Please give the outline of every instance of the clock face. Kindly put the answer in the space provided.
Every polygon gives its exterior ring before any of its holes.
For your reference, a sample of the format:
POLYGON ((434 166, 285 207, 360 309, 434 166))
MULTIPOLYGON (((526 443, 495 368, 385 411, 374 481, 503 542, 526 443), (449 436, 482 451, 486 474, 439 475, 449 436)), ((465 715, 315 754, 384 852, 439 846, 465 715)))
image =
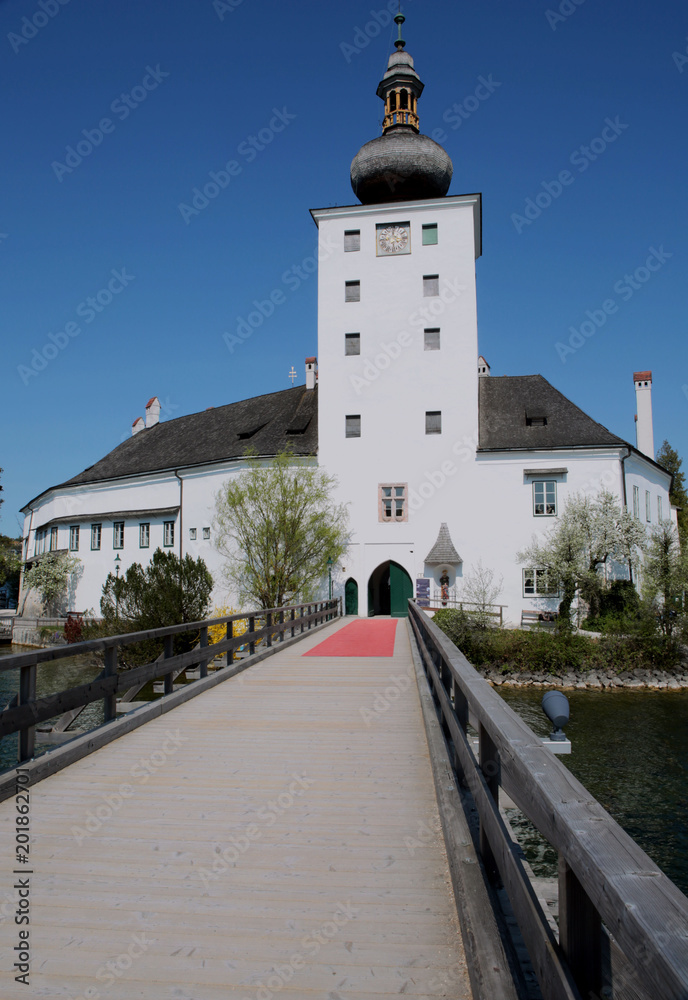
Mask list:
POLYGON ((377 227, 377 251, 378 255, 393 255, 405 253, 410 253, 410 227, 409 223, 394 223, 396 224, 382 225, 377 227))

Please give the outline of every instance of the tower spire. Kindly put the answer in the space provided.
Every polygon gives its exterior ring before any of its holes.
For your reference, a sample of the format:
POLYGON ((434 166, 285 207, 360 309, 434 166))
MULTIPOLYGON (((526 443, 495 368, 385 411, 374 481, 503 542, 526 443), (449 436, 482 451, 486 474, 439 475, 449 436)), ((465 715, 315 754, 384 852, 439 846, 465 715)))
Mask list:
POLYGON ((398 27, 398 37, 395 43, 396 48, 400 50, 404 48, 406 44, 402 37, 401 30, 401 25, 405 22, 405 18, 401 11, 395 16, 394 20, 398 27))
POLYGON ((405 49, 406 43, 401 34, 401 27, 405 20, 404 15, 399 12, 394 19, 398 26, 398 37, 395 43, 395 52, 390 55, 387 70, 377 89, 377 94, 385 103, 385 115, 383 121, 383 135, 392 129, 409 128, 419 133, 419 120, 417 112, 417 101, 425 87, 414 68, 413 58, 405 49))

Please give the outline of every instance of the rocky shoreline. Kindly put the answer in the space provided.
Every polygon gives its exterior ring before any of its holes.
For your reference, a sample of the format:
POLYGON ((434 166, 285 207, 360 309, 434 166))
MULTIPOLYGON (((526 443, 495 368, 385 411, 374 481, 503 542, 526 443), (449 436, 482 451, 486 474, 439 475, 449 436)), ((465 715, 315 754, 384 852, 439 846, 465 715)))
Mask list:
POLYGON ((537 687, 553 687, 565 689, 617 690, 622 689, 667 690, 675 691, 688 688, 688 669, 685 664, 672 671, 661 670, 635 669, 616 674, 602 671, 591 671, 583 673, 566 672, 559 674, 551 674, 542 672, 512 671, 504 672, 502 668, 485 666, 480 668, 480 673, 492 686, 537 687))

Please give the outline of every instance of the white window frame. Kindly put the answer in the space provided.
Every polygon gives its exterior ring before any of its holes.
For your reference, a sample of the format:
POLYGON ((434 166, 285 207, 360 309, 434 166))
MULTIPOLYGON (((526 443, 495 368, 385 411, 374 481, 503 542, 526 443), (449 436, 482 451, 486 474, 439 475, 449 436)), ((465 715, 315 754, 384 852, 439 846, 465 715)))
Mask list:
POLYGON ((163 547, 174 547, 174 535, 175 521, 163 521, 163 547))
POLYGON ((548 569, 531 568, 522 569, 522 589, 524 597, 557 597, 561 594, 558 586, 554 589, 549 589, 548 577, 549 573, 548 569), (526 585, 529 578, 533 580, 529 589, 526 585))
POLYGON ((557 516, 557 480, 534 480, 532 483, 533 516, 540 517, 557 516), (541 499, 537 500, 537 488, 541 486, 541 499), (553 492, 553 505, 548 499, 548 493, 550 496, 553 492), (540 504, 543 508, 541 511, 537 509, 540 504), (551 506, 553 509, 547 509, 551 506))
POLYGON ((143 522, 139 524, 139 548, 150 548, 150 522, 143 522))
POLYGON ((651 495, 650 491, 646 490, 645 493, 645 518, 647 523, 650 523, 652 515, 651 512, 651 495))
POLYGON ((56 551, 58 548, 58 526, 51 526, 50 530, 50 534, 49 551, 56 551))
POLYGON ((658 523, 661 524, 663 520, 663 500, 661 495, 657 495, 657 507, 658 523))
POLYGON ((91 551, 100 551, 102 542, 102 523, 91 523, 91 551))
POLYGON ((120 550, 124 549, 124 528, 125 522, 121 521, 113 522, 113 549, 120 550))
POLYGON ((639 488, 637 485, 633 485, 632 489, 633 503, 633 515, 635 519, 640 519, 639 495, 639 488))
POLYGON ((189 529, 189 539, 194 541, 197 540, 197 528, 193 527, 189 529))
POLYGON ((202 528, 202 534, 203 540, 210 540, 211 534, 211 530, 209 526, 207 526, 202 528))
POLYGON ((80 525, 71 525, 69 529, 70 533, 69 538, 69 550, 74 552, 79 551, 79 543, 80 525))

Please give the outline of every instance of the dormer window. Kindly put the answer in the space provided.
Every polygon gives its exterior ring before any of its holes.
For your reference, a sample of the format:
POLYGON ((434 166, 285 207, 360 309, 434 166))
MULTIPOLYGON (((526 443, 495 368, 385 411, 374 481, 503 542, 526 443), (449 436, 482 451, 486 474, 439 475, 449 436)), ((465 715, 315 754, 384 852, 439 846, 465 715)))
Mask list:
POLYGON ((541 427, 547 426, 547 417, 543 415, 535 416, 530 416, 526 415, 526 426, 543 426, 541 427))

